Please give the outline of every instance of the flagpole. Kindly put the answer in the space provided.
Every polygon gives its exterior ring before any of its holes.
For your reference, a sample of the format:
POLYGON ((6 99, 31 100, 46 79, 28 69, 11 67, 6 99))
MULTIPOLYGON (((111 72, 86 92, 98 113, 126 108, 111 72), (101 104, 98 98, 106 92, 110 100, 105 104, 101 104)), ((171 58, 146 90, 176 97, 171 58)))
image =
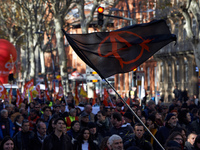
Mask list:
POLYGON ((123 102, 130 110, 133 114, 140 122, 144 127, 150 134, 162 149, 165 150, 164 148, 160 143, 151 132, 142 121, 132 109, 126 102, 118 93, 113 86, 109 83, 107 79, 104 78, 104 79, 109 86, 113 89, 118 96, 123 102))
MULTIPOLYGON (((105 78, 99 71, 96 67, 88 58, 82 51, 78 51, 84 56, 84 59, 90 64, 90 68, 91 67, 98 73, 101 78, 105 80, 108 85, 110 85, 110 86, 115 92, 118 96, 123 102, 130 110, 133 114, 140 122, 149 133, 158 144, 163 150, 165 150, 164 148, 160 143, 151 132, 142 121, 132 109, 126 102, 118 93, 113 86, 109 83, 107 79, 105 79, 105 78)), ((74 41, 70 39, 70 38, 67 33, 66 33, 64 29, 62 29, 62 30, 66 37, 68 41, 70 41, 74 43, 74 41)), ((75 47, 78 49, 79 49, 79 47, 75 47)))

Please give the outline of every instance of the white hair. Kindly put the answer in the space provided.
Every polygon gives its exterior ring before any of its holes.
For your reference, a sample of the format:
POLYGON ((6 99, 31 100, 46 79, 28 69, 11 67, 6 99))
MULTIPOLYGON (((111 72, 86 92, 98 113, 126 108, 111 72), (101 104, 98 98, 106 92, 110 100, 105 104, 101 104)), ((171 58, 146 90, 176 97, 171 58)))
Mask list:
POLYGON ((8 110, 4 109, 2 110, 1 111, 1 116, 5 115, 4 114, 8 112, 8 110))
POLYGON ((110 145, 112 145, 115 140, 122 140, 122 138, 118 135, 115 134, 113 135, 110 137, 109 136, 108 143, 110 145))

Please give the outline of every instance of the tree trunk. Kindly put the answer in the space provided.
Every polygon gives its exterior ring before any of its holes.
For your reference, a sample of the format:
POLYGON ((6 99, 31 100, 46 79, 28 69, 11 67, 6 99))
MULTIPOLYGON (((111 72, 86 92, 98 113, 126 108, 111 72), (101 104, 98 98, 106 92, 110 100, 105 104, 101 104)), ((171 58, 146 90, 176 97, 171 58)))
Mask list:
POLYGON ((63 79, 66 79, 67 77, 67 71, 64 72, 64 70, 68 70, 66 69, 67 67, 67 60, 64 44, 64 38, 61 28, 62 30, 62 20, 59 16, 55 16, 55 20, 54 18, 55 24, 55 32, 57 41, 58 55, 59 59, 60 73, 62 79, 62 85, 67 87, 66 90, 68 91, 64 91, 65 93, 69 91, 69 87, 68 80, 66 80, 65 84, 63 79))
POLYGON ((29 32, 28 34, 29 38, 29 45, 30 43, 29 50, 29 55, 30 67, 29 70, 30 68, 29 80, 35 77, 35 66, 34 51, 34 45, 32 37, 31 33, 32 35, 32 33, 29 29, 28 33, 29 32))

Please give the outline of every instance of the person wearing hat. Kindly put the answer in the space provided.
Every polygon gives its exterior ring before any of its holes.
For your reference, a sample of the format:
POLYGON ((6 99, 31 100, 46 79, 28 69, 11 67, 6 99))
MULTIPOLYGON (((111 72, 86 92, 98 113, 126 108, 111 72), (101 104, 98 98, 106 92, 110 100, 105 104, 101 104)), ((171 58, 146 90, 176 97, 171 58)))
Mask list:
POLYGON ((96 123, 93 122, 89 122, 88 125, 89 130, 93 139, 95 142, 96 143, 98 143, 96 144, 100 146, 101 142, 103 138, 101 135, 102 134, 99 134, 98 130, 97 132, 97 127, 96 123))
POLYGON ((123 110, 122 109, 123 104, 124 105, 121 101, 117 103, 116 104, 116 111, 122 114, 124 114, 123 110))
POLYGON ((147 106, 144 110, 145 114, 145 117, 148 118, 149 114, 154 111, 155 111, 155 107, 156 107, 155 101, 151 100, 149 100, 147 104, 147 106))
POLYGON ((133 114, 130 112, 126 112, 123 116, 126 124, 132 126, 133 128, 135 123, 133 121, 133 114))
MULTIPOLYGON (((151 114, 147 119, 147 126, 148 128, 155 137, 156 132, 157 132, 159 127, 158 126, 155 121, 155 117, 156 119, 155 115, 151 114)), ((152 136, 150 136, 150 140, 148 140, 152 143, 150 144, 153 144, 153 140, 154 140, 152 136)))
POLYGON ((61 109, 60 104, 54 104, 53 106, 53 110, 52 117, 55 116, 60 116, 60 107, 61 109))
MULTIPOLYGON (((177 126, 178 119, 177 119, 176 115, 172 113, 168 113, 165 119, 165 126, 162 126, 157 132, 155 136, 162 146, 163 145, 164 145, 166 141, 170 134, 170 132, 173 128, 177 126)), ((160 147, 157 143, 157 142, 152 143, 154 144, 154 150, 159 150, 160 148, 160 147)))
POLYGON ((82 129, 86 127, 88 127, 89 117, 89 116, 86 112, 82 112, 80 115, 79 119, 80 121, 80 129, 82 129))

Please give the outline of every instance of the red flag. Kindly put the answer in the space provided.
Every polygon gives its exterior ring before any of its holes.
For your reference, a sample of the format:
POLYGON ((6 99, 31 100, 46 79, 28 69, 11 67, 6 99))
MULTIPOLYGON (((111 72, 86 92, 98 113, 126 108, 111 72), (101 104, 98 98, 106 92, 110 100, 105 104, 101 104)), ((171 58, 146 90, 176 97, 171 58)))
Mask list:
POLYGON ((24 99, 25 98, 27 93, 29 92, 27 91, 31 91, 34 87, 34 80, 33 79, 25 83, 24 87, 24 91, 22 95, 22 99, 24 99))
POLYGON ((64 94, 63 89, 62 83, 60 81, 59 84, 59 91, 57 95, 57 98, 55 99, 58 99, 62 98, 64 94))
POLYGON ((16 106, 19 107, 19 106, 22 102, 23 101, 21 97, 21 95, 19 89, 17 89, 17 93, 16 102, 16 106))
POLYGON ((75 94, 74 98, 75 100, 75 104, 78 105, 79 103, 78 90, 78 83, 76 82, 75 90, 75 94))
POLYGON ((39 98, 41 98, 40 87, 40 83, 38 83, 35 88, 36 88, 37 93, 38 91, 39 98))
POLYGON ((47 100, 49 100, 50 102, 50 98, 48 90, 47 83, 45 81, 45 93, 47 100))
POLYGON ((7 99, 7 93, 6 89, 0 80, 0 98, 3 99, 7 99))
POLYGON ((109 96, 109 95, 106 89, 104 87, 104 97, 103 104, 106 106, 108 106, 108 104, 107 100, 109 96))
POLYGON ((33 79, 29 81, 25 84, 25 88, 23 89, 26 89, 26 93, 29 91, 27 90, 31 91, 34 87, 34 80, 33 79))
POLYGON ((128 98, 126 102, 130 107, 130 98, 128 98))
POLYGON ((92 100, 92 107, 96 102, 96 97, 97 99, 96 90, 95 88, 93 92, 94 92, 93 102, 92 100))

